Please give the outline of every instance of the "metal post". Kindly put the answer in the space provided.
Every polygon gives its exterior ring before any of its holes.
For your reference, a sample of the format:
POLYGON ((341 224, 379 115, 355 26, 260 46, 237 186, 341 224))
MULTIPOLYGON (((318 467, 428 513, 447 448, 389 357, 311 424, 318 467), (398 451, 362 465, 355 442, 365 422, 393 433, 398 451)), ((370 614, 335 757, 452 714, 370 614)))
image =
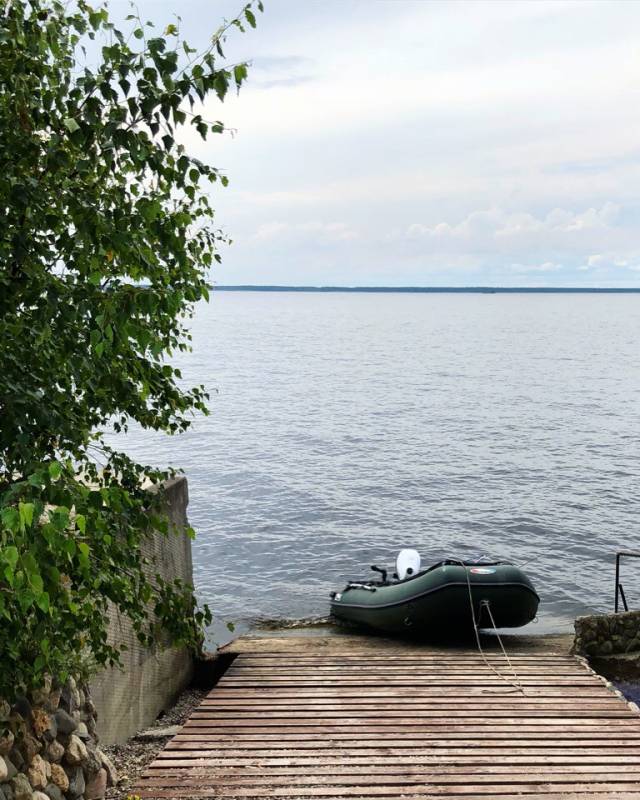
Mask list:
POLYGON ((616 563, 615 586, 615 595, 614 610, 617 614, 619 610, 619 598, 621 595, 623 603, 624 610, 628 612, 628 606, 623 588, 620 582, 620 564, 622 556, 629 557, 640 558, 640 552, 628 551, 621 551, 616 553, 616 563))

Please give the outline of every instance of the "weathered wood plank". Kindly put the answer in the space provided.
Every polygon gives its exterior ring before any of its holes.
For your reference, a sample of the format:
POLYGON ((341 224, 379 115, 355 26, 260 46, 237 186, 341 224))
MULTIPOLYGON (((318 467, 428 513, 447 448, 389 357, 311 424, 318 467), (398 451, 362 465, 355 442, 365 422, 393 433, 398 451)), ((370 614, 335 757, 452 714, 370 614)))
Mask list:
POLYGON ((351 639, 351 647, 330 645, 311 650, 297 643, 239 656, 182 729, 146 771, 136 792, 143 798, 295 798, 299 800, 369 800, 377 798, 424 800, 447 796, 448 800, 544 798, 548 800, 640 800, 640 718, 581 663, 562 652, 513 652, 511 660, 524 694, 501 678, 513 679, 507 663, 495 651, 488 656, 497 673, 474 651, 403 649, 396 644, 355 649, 351 639))

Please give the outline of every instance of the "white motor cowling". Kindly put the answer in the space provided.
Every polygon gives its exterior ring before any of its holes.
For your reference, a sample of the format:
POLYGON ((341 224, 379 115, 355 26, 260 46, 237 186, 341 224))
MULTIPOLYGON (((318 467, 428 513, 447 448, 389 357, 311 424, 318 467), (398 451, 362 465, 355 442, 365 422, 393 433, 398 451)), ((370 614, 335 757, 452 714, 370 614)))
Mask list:
POLYGON ((399 552, 396 562, 396 573, 401 581, 416 574, 420 571, 421 563, 421 558, 419 553, 414 549, 404 549, 399 552))

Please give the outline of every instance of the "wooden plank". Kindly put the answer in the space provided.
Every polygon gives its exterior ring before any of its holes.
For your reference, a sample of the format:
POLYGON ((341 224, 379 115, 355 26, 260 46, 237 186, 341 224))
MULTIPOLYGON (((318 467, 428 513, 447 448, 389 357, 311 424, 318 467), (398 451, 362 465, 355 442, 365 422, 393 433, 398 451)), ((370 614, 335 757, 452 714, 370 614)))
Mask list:
POLYGON ((489 755, 499 758, 506 753, 517 755, 562 755, 567 756, 590 755, 628 755, 635 756, 640 752, 637 741, 629 741, 625 739, 611 741, 598 739, 591 741, 581 739, 574 741, 541 740, 533 741, 518 738, 515 742, 493 741, 480 744, 476 738, 464 741, 448 740, 427 741, 423 739, 391 740, 387 746, 381 747, 380 741, 359 744, 356 748, 352 742, 343 747, 328 742, 323 746, 317 742, 284 743, 280 746, 278 742, 250 743, 231 742, 227 747, 222 743, 209 742, 183 748, 177 747, 166 749, 158 755, 158 759, 171 758, 209 758, 212 752, 230 757, 243 756, 260 758, 305 756, 310 757, 337 756, 401 756, 413 750, 440 756, 489 755))
POLYGON ((189 776, 170 774, 145 778, 145 785, 150 786, 168 787, 173 786, 198 788, 204 786, 218 790, 229 790, 248 786, 287 787, 304 785, 304 791, 311 787, 369 787, 390 785, 406 787, 411 786, 446 786, 457 785, 465 789, 470 782, 476 786, 487 785, 520 784, 525 785, 582 783, 599 783, 616 784, 640 781, 639 770, 586 772, 582 770, 567 771, 511 769, 505 773, 486 773, 476 771, 472 773, 448 773, 439 769, 436 774, 429 771, 418 773, 405 771, 392 774, 367 775, 363 773, 355 775, 347 775, 342 772, 325 775, 306 774, 302 780, 299 774, 290 775, 254 774, 217 774, 213 772, 198 774, 190 772, 189 776))
MULTIPOLYGON (((468 707, 464 712, 444 707, 437 710, 411 707, 410 711, 376 707, 346 706, 322 707, 322 719, 373 719, 379 722, 395 719, 406 719, 409 712, 412 719, 444 719, 449 720, 472 719, 481 711, 482 719, 497 719, 514 717, 534 719, 538 717, 546 719, 571 717, 575 719, 636 719, 636 714, 621 704, 619 708, 607 708, 603 710, 563 707, 536 709, 529 706, 525 708, 485 709, 481 707, 474 711, 468 707)), ((243 719, 318 719, 318 709, 302 709, 298 707, 278 709, 268 705, 262 706, 244 706, 243 711, 243 719)), ((238 708, 220 709, 203 707, 191 716, 191 720, 200 719, 215 722, 227 720, 236 720, 238 716, 238 708)))
POLYGON ((473 651, 403 649, 388 643, 381 649, 338 649, 333 646, 314 652, 299 646, 239 656, 178 734, 145 772, 136 793, 145 798, 295 798, 299 800, 374 800, 378 798, 428 800, 441 796, 453 800, 530 798, 596 800, 640 800, 640 717, 579 662, 563 653, 514 652, 512 662, 525 693, 516 690, 499 676, 512 677, 501 653, 489 657, 498 674, 473 651))
POLYGON ((200 788, 178 786, 172 789, 149 788, 137 790, 140 797, 217 797, 236 797, 257 798, 263 796, 270 798, 275 797, 313 798, 322 797, 340 798, 403 797, 421 798, 461 796, 465 797, 474 796, 501 797, 505 795, 522 800, 522 795, 554 796, 560 800, 565 800, 573 795, 582 800, 585 794, 600 795, 599 800, 612 800, 615 796, 628 800, 640 800, 640 790, 637 782, 631 781, 625 783, 565 783, 560 790, 558 784, 520 784, 516 783, 496 784, 467 784, 463 787, 444 785, 432 785, 426 788, 421 784, 415 785, 361 786, 315 787, 297 786, 284 788, 277 786, 265 788, 264 796, 257 794, 254 788, 231 786, 204 787, 200 788))

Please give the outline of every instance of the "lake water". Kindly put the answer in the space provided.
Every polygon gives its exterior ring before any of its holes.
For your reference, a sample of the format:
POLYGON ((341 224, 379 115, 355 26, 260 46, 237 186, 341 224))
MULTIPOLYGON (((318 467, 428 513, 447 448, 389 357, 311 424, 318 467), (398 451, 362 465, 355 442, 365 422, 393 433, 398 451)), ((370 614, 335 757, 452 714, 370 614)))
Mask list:
MULTIPOLYGON (((426 562, 485 553, 524 564, 541 597, 539 620, 530 632, 567 630, 577 614, 612 608, 614 590, 613 553, 618 549, 640 547, 640 295, 432 294, 336 294, 219 292, 198 309, 193 325, 195 352, 180 359, 186 383, 205 383, 212 393, 211 417, 198 419, 189 433, 173 439, 136 431, 129 435, 125 448, 145 462, 183 467, 190 481, 190 519, 199 536, 193 546, 197 592, 222 619, 240 622, 325 616, 329 593, 351 579, 366 576, 372 563, 391 567, 399 547, 417 547, 426 562)), ((640 607, 640 567, 630 561, 623 573, 628 599, 640 607)))

